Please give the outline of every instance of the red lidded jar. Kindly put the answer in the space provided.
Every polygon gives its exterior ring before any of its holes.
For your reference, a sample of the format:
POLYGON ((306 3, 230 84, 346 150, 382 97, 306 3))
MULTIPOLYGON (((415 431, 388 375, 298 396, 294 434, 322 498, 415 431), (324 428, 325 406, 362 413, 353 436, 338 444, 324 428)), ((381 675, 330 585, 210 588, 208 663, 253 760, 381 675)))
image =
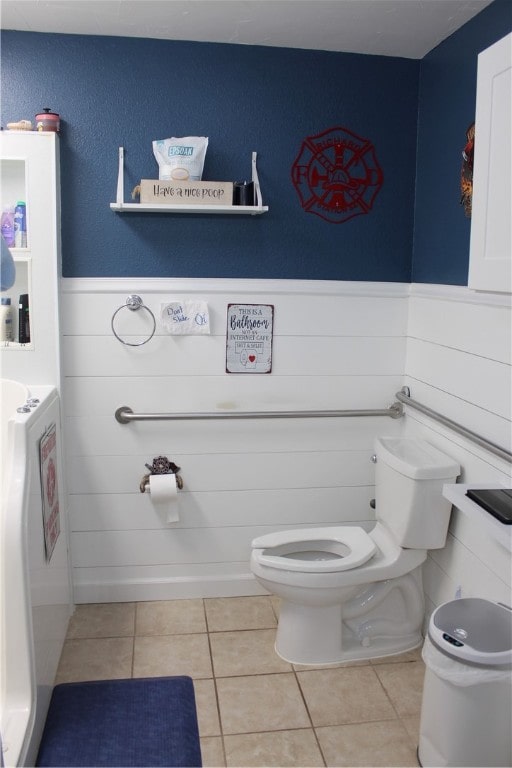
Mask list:
POLYGON ((59 114, 51 112, 49 108, 43 108, 43 112, 35 116, 36 124, 36 132, 44 131, 59 132, 60 128, 60 118, 59 114))

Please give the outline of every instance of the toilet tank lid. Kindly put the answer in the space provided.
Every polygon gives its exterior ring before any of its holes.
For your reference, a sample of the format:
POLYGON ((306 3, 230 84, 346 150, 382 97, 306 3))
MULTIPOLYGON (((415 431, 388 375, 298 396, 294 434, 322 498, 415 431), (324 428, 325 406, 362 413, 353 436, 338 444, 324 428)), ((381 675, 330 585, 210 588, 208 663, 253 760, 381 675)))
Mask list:
POLYGON ((424 440, 418 439, 387 437, 380 437, 375 439, 375 449, 378 461, 382 461, 400 473, 413 479, 448 479, 457 477, 460 473, 460 465, 451 458, 424 440))

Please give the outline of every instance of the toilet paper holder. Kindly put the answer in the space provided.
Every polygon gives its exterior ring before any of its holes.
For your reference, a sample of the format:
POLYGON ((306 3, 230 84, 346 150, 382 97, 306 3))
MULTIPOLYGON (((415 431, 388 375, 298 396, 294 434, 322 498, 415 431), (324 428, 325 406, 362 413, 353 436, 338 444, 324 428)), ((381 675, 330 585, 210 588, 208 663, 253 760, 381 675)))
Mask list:
POLYGON ((153 459, 152 466, 146 463, 145 465, 149 472, 142 477, 140 484, 140 492, 144 493, 149 484, 149 479, 152 474, 176 474, 176 484, 180 491, 183 487, 183 481, 181 477, 178 473, 181 469, 175 463, 171 461, 165 456, 158 456, 153 459))

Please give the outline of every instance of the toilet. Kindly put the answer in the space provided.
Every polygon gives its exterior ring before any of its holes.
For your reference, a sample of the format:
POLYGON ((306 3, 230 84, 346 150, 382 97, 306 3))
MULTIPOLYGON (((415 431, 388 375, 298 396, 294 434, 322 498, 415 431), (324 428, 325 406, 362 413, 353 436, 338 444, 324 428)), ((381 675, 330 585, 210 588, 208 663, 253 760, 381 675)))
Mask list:
POLYGON ((424 614, 424 600, 421 568, 429 549, 444 548, 452 504, 442 496, 443 483, 454 483, 460 472, 460 466, 448 456, 424 440, 381 436, 375 440, 375 453, 371 460, 375 463, 376 526, 369 532, 358 526, 315 527, 270 533, 253 540, 250 564, 255 578, 267 591, 281 598, 281 603, 275 650, 286 661, 299 664, 330 664, 353 660, 382 657, 404 652, 420 645, 423 640, 421 631, 424 614))

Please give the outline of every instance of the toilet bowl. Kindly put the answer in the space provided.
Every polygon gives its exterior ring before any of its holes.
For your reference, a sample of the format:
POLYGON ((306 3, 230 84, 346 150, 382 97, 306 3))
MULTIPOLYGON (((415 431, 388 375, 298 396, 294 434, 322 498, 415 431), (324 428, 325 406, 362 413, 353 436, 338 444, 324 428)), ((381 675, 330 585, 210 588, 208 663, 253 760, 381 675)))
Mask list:
POLYGON ((276 653, 289 662, 303 664, 325 664, 397 654, 418 647, 423 641, 421 630, 424 613, 424 602, 421 567, 427 556, 427 549, 444 547, 451 507, 442 496, 442 483, 455 481, 461 469, 451 459, 424 441, 380 437, 376 442, 376 477, 377 523, 369 533, 359 526, 338 526, 310 528, 275 532, 259 537, 252 542, 250 565, 254 576, 267 591, 280 597, 281 603, 276 642, 276 653))

